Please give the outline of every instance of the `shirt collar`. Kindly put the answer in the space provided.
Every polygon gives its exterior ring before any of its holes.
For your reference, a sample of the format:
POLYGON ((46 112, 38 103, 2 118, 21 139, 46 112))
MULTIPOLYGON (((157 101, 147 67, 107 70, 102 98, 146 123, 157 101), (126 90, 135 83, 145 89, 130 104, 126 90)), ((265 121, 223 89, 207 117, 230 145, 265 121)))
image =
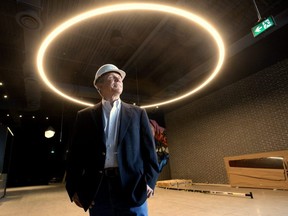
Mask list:
MULTIPOLYGON (((105 109, 112 109, 112 106, 110 102, 104 99, 102 99, 102 105, 104 108, 105 109)), ((121 99, 120 98, 116 100, 113 102, 113 105, 115 105, 117 109, 119 108, 121 103, 121 99)))

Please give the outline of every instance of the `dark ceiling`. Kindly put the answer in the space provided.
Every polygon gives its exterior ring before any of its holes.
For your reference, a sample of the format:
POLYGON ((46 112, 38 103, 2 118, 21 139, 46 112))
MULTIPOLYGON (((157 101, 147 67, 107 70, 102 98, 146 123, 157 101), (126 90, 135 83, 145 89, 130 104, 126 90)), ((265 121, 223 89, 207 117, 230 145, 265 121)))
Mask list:
MULTIPOLYGON (((127 72, 122 99, 127 102, 142 105, 173 98, 191 89, 206 78, 216 64, 217 55, 215 44, 207 34, 202 29, 170 15, 152 12, 138 12, 112 14, 88 20, 70 29, 58 38, 48 49, 44 65, 48 76, 55 86, 74 97, 95 103, 100 100, 92 84, 96 70, 103 64, 111 62, 127 72)), ((113 3, 120 3, 124 1, 90 0, 2 0, 0 11, 0 81, 4 83, 1 87, 1 121, 7 124, 19 124, 19 115, 37 115, 42 117, 47 116, 63 116, 63 112, 73 114, 83 107, 64 100, 55 94, 45 86, 39 77, 35 65, 36 53, 41 42, 50 31, 62 22, 81 12, 113 3), (3 94, 7 94, 8 98, 4 99, 3 94), (10 120, 6 120, 9 113, 10 120)), ((183 8, 202 16, 213 24, 219 31, 223 38, 227 52, 224 67, 215 82, 198 94, 185 100, 187 102, 238 80, 282 59, 287 57, 287 34, 288 0, 256 0, 257 5, 262 18, 273 15, 278 25, 266 33, 254 39, 251 33, 251 29, 257 22, 257 14, 253 0, 240 1, 236 0, 172 0, 166 1, 157 0, 152 3, 163 3, 183 8)), ((165 109, 177 107, 177 105, 162 107, 165 109)))

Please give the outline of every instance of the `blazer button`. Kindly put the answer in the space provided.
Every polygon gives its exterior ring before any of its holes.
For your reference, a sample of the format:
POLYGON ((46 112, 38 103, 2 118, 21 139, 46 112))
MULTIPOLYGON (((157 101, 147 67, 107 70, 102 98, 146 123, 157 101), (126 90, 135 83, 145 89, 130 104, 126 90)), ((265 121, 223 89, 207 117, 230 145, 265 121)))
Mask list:
POLYGON ((101 170, 98 172, 101 174, 104 172, 101 170))
POLYGON ((102 152, 102 155, 105 156, 107 154, 104 152, 102 152))

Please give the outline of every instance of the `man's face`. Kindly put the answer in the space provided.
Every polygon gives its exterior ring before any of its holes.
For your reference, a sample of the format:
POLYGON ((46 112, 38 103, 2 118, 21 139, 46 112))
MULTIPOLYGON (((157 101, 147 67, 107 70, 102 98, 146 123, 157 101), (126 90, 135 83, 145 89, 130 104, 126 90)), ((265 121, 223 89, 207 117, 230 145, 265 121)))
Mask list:
POLYGON ((121 94, 123 90, 123 85, 122 78, 119 73, 114 72, 110 72, 102 76, 101 78, 102 80, 97 85, 97 86, 100 90, 101 93, 103 97, 107 99, 113 97, 119 97, 121 94))

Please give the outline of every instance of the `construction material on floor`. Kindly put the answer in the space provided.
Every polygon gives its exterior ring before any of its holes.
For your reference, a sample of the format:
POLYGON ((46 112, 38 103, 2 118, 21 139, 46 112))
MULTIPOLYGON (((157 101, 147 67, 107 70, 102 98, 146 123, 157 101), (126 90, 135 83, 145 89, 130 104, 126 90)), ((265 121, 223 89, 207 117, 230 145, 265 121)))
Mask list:
POLYGON ((195 189, 195 185, 194 184, 193 186, 192 180, 182 179, 173 179, 175 180, 170 180, 158 181, 157 183, 157 187, 167 189, 174 190, 178 190, 190 192, 205 193, 203 194, 220 195, 228 196, 241 197, 245 197, 253 199, 254 198, 252 192, 244 193, 246 192, 241 193, 243 192, 224 191, 201 189, 195 189))

